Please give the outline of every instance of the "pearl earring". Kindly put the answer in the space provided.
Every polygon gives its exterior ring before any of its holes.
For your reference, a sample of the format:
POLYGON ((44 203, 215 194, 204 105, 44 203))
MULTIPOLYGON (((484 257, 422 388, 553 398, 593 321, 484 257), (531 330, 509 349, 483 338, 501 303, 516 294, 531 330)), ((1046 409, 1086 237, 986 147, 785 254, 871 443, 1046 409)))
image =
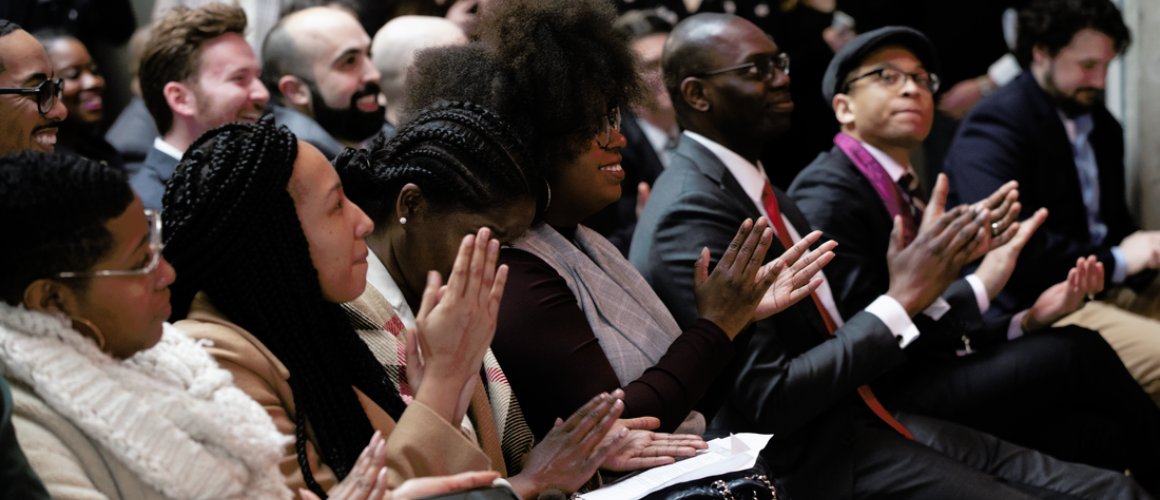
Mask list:
POLYGON ((399 219, 399 223, 403 225, 405 225, 407 221, 408 220, 404 217, 402 217, 399 219))

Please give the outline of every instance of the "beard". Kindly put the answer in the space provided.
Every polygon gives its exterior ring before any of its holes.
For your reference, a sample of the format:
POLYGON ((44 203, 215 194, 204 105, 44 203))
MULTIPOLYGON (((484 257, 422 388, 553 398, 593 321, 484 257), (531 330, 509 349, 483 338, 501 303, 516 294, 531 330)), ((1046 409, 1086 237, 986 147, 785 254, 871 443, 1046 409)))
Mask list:
POLYGON ((1063 91, 1058 87, 1054 78, 1055 64, 1053 60, 1044 77, 1044 89, 1064 114, 1069 117, 1075 117, 1088 113, 1098 105, 1103 105, 1105 97, 1105 90, 1087 86, 1075 88, 1070 94, 1063 91), (1079 101, 1079 94, 1087 94, 1091 96, 1090 102, 1079 101))
POLYGON ((373 82, 369 83, 351 96, 350 101, 346 108, 333 108, 328 106, 314 83, 308 81, 308 86, 311 93, 315 121, 325 130, 337 139, 349 142, 362 142, 368 139, 381 130, 385 122, 385 113, 381 107, 371 112, 362 111, 357 106, 356 101, 368 95, 378 95, 381 91, 379 85, 373 82))

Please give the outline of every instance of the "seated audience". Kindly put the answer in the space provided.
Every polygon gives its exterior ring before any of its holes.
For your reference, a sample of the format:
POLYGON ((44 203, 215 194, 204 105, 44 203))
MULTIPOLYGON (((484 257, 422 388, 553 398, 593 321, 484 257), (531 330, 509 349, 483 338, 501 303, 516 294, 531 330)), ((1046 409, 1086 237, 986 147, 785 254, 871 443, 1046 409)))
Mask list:
MULTIPOLYGON (((1116 470, 1131 469, 1139 482, 1150 488, 1160 472, 1160 440, 1160 411, 1140 389, 1108 344, 1095 332, 1077 327, 1049 328, 1053 323, 1082 306, 1085 297, 1103 290, 1103 269, 1094 256, 1079 260, 1065 280, 1042 293, 1032 308, 981 327, 980 317, 1011 273, 1023 245, 1048 214, 1043 210, 1024 223, 992 235, 991 248, 974 274, 953 284, 944 295, 951 310, 928 311, 913 318, 922 333, 947 335, 954 345, 927 347, 922 353, 910 349, 910 360, 873 384, 877 395, 888 407, 953 421, 1059 458, 1116 470), (954 319, 955 311, 967 311, 972 320, 954 319), (980 355, 955 356, 978 350, 980 355), (1006 244, 1007 233, 1016 233, 1006 244), (958 287, 958 301, 951 293, 958 287)), ((839 244, 827 272, 839 313, 851 317, 890 287, 888 249, 894 216, 901 216, 906 234, 916 233, 929 211, 909 157, 931 129, 939 60, 926 36, 907 28, 887 27, 859 36, 838 53, 830 66, 823 94, 832 99, 835 116, 844 125, 833 150, 820 156, 796 178, 789 192, 811 226, 839 244)), ((1010 216, 993 215, 1001 226, 1019 214, 1013 183, 1007 183, 982 204, 1010 216)), ((946 196, 946 178, 939 177, 935 206, 946 196)))
POLYGON ((160 135, 155 122, 142 99, 139 75, 140 62, 150 38, 152 24, 139 27, 130 40, 128 46, 130 62, 129 69, 131 98, 128 104, 117 117, 105 134, 105 139, 119 152, 127 171, 131 174, 139 170, 152 147, 155 139, 160 135))
MULTIPOLYGON (((0 275, 0 365, 13 391, 13 423, 30 462, 55 499, 244 499, 283 499, 291 497, 278 466, 288 437, 281 435, 262 407, 231 383, 231 374, 220 368, 200 344, 165 322, 170 313, 170 286, 176 277, 174 269, 161 254, 161 220, 135 196, 123 172, 79 157, 27 152, 0 158, 0 229, 23 244, 0 247, 4 268, 0 275)), ((373 435, 344 483, 332 490, 331 499, 381 498, 386 491, 384 438, 373 435)), ((416 491, 420 496, 489 483, 496 475, 480 474, 402 486, 398 492, 416 491)), ((5 489, 26 486, 6 482, 5 489)))
POLYGON ((275 96, 274 114, 279 124, 286 126, 300 138, 319 149, 328 159, 332 159, 346 147, 359 148, 383 128, 385 117, 378 101, 380 75, 370 59, 371 39, 350 11, 340 7, 322 6, 300 10, 283 17, 267 36, 262 51, 262 80, 275 96))
MULTIPOLYGON (((729 398, 711 425, 711 433, 757 432, 774 434, 762 457, 793 498, 1021 498, 1061 495, 1073 498, 1150 498, 1136 482, 1121 473, 1061 461, 950 422, 903 412, 891 412, 879 402, 869 384, 908 359, 906 348, 931 335, 917 329, 912 319, 940 297, 983 242, 989 211, 959 206, 945 212, 932 201, 934 214, 909 245, 904 245, 902 219, 896 219, 889 248, 890 288, 861 311, 847 318, 837 309, 829 280, 848 278, 827 273, 812 298, 758 323, 747 350, 740 355, 742 367, 729 386, 729 398)), ((773 253, 798 241, 812 229, 796 205, 782 191, 771 187, 758 160, 765 142, 787 130, 792 100, 778 44, 754 25, 736 16, 700 14, 678 24, 666 43, 663 59, 665 81, 684 132, 673 162, 659 177, 639 223, 630 257, 682 325, 693 324, 694 286, 684 272, 702 247, 721 253, 733 225, 744 219, 769 215, 777 232, 773 253)))
POLYGON ((626 256, 637 218, 647 199, 648 189, 671 159, 679 134, 670 98, 664 87, 660 62, 664 42, 673 25, 655 11, 628 11, 617 20, 616 27, 632 37, 632 48, 639 58, 641 75, 649 89, 649 95, 644 105, 622 109, 622 133, 628 142, 621 150, 622 159, 621 166, 626 176, 621 183, 621 198, 584 220, 583 224, 604 236, 626 256))
POLYGON ((124 168, 118 151, 99 134, 103 115, 103 97, 105 81, 85 46, 78 40, 61 31, 43 31, 33 34, 43 46, 54 68, 55 74, 63 80, 63 89, 61 99, 67 109, 67 116, 58 127, 56 151, 85 157, 116 168, 124 168))
MULTIPOLYGON (((739 264, 721 267, 707 277, 706 259, 681 271, 691 277, 697 272, 699 305, 689 307, 703 318, 683 331, 624 257, 601 236, 579 222, 617 199, 622 178, 619 149, 625 146, 616 109, 641 103, 648 93, 636 70, 635 58, 627 41, 612 27, 616 16, 611 6, 600 0, 569 2, 566 6, 547 0, 493 2, 479 20, 480 45, 426 52, 416 61, 416 77, 409 85, 409 109, 427 100, 454 100, 477 90, 522 121, 537 174, 536 189, 539 206, 532 229, 499 256, 510 267, 509 292, 501 306, 493 348, 538 438, 548 432, 557 416, 569 414, 595 393, 624 388, 627 417, 659 417, 661 431, 700 434, 725 395, 724 388, 715 385, 745 343, 733 341, 752 317, 766 317, 806 294, 809 277, 824 261, 807 268, 807 264, 828 250, 824 248, 788 271, 740 265, 752 255, 761 259, 770 234, 763 221, 749 221, 725 238, 749 242, 745 248, 713 254, 739 264), (568 55, 567 47, 589 47, 581 55, 568 55), (746 277, 730 283, 729 276, 744 272, 746 277), (495 54, 477 58, 475 52, 495 54), (502 75, 516 75, 505 82, 502 75)), ((783 258, 785 265, 794 265, 804 245, 783 258)))
POLYGON ((235 121, 254 122, 261 116, 269 95, 259 79, 260 70, 257 59, 243 37, 247 23, 242 8, 218 3, 213 3, 197 9, 176 8, 154 23, 151 35, 140 64, 139 78, 144 102, 162 135, 155 139, 142 168, 131 177, 132 186, 142 198, 147 208, 160 209, 165 186, 185 151, 193 141, 212 128, 235 121))
POLYGON ((28 150, 53 152, 60 123, 67 117, 67 110, 60 98, 63 85, 60 79, 55 77, 53 68, 44 49, 35 38, 14 23, 0 18, 0 117, 0 154, 28 150))
MULTIPOLYGON (((493 273, 498 244, 486 238, 463 238, 444 296, 436 299, 442 278, 428 273, 417 323, 423 353, 421 382, 403 389, 389 375, 400 368, 397 352, 372 347, 395 339, 386 325, 368 320, 366 314, 346 304, 364 294, 368 252, 364 239, 374 225, 344 194, 338 175, 318 151, 266 116, 256 125, 237 123, 215 129, 194 143, 166 192, 166 254, 184 277, 173 289, 174 318, 192 337, 214 341, 209 351, 230 371, 239 387, 264 406, 281 432, 295 438, 285 446, 280 465, 293 489, 304 487, 321 496, 350 474, 365 440, 377 431, 385 435, 389 485, 396 486, 405 479, 489 469, 490 457, 461 429, 494 329, 494 317, 504 285, 504 272, 493 273)), ((606 393, 597 395, 545 439, 546 449, 527 469, 531 486, 520 493, 533 498, 544 488, 579 487, 555 481, 559 475, 585 482, 624 436, 618 433, 602 444, 624 404, 606 393)), ((471 405, 469 422, 480 422, 489 408, 471 405)), ((405 365, 419 367, 417 359, 405 365)))
MULTIPOLYGON (((989 315, 1008 314, 1029 308, 1043 290, 1064 279, 1077 258, 1094 254, 1105 267, 1105 288, 1114 294, 1120 289, 1152 283, 1160 263, 1160 232, 1138 230, 1126 206, 1123 129, 1100 100, 1109 62, 1130 44, 1130 34, 1117 7, 1109 0, 1044 1, 1020 13, 1016 55, 1027 70, 1014 81, 977 104, 962 123, 946 157, 945 169, 950 181, 950 202, 975 202, 1004 182, 1019 181, 1023 219, 1045 207, 1052 214, 1026 245, 1007 286, 995 297, 989 315)), ((1090 302, 1061 322, 1095 329, 1113 346, 1137 381, 1160 404, 1160 323, 1102 301, 1090 302)))
POLYGON ((372 63, 381 76, 380 83, 382 94, 386 101, 384 131, 389 139, 400 122, 405 102, 406 78, 416 53, 422 49, 441 46, 460 45, 467 43, 467 37, 458 26, 443 18, 428 16, 400 16, 386 23, 375 35, 371 45, 372 63))

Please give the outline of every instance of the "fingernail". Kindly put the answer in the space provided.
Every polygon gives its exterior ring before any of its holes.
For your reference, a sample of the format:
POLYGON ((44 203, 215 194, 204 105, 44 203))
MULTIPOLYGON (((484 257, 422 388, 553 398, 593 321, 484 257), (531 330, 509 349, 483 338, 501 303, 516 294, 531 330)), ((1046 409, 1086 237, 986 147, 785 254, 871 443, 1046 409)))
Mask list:
POLYGON ((439 275, 437 271, 428 271, 427 280, 427 285, 434 285, 438 283, 439 279, 439 275))
POLYGON ((486 227, 482 227, 479 233, 479 238, 484 239, 486 240, 490 235, 490 229, 486 227))

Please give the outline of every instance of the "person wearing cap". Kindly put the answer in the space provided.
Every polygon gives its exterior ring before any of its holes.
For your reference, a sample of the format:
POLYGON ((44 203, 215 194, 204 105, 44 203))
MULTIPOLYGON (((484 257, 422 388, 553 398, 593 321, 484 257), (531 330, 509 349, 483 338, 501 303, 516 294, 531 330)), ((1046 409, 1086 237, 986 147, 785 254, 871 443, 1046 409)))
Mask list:
MULTIPOLYGON (((707 435, 718 436, 733 432, 770 433, 774 436, 762 453, 770 473, 779 479, 793 498, 1032 498, 1045 491, 1075 498, 1150 498, 1137 483, 1120 473, 1064 462, 953 423, 903 412, 892 413, 877 400, 869 384, 907 360, 908 349, 938 336, 920 333, 911 319, 940 297, 978 248, 989 223, 986 212, 957 206, 923 226, 909 247, 901 248, 902 222, 890 252, 891 288, 863 310, 844 318, 835 306, 830 280, 849 278, 826 272, 815 294, 778 314, 754 324, 748 348, 739 354, 741 367, 730 386, 730 396, 710 425, 707 435)), ((701 14, 679 23, 666 42, 661 63, 679 122, 685 129, 672 163, 659 177, 635 233, 629 257, 682 326, 690 323, 695 309, 689 272, 702 247, 719 256, 730 242, 728 227, 767 215, 776 229, 770 254, 810 233, 809 224, 787 194, 769 186, 759 159, 764 142, 787 131, 792 103, 784 60, 776 43, 753 24, 735 16, 701 14)))
MULTIPOLYGON (((992 236, 993 247, 973 274, 956 282, 962 296, 953 298, 954 285, 944 294, 956 315, 933 310, 914 318, 921 332, 951 330, 955 346, 938 346, 915 356, 873 386, 885 406, 954 421, 1063 459, 1111 469, 1131 468, 1145 488, 1160 474, 1160 412, 1129 374, 1115 352, 1095 331, 1073 326, 1050 329, 1050 325, 1083 305, 1085 295, 1103 290, 1103 271, 1095 256, 1080 258, 1066 280, 1045 290, 1031 308, 974 326, 960 320, 965 315, 978 319, 1010 276, 1022 247, 1048 214, 1044 210, 1021 225, 1016 223, 1004 234, 992 236), (1047 425, 1043 422, 1068 422, 1064 425, 1047 425), (968 345, 980 355, 968 355, 968 345)), ((832 286, 840 312, 846 316, 865 307, 890 286, 887 250, 896 214, 917 228, 921 223, 925 197, 909 162, 911 151, 922 143, 931 129, 939 63, 932 45, 924 35, 907 27, 886 27, 860 35, 836 55, 825 74, 823 91, 843 129, 834 139, 835 146, 799 174, 788 191, 811 225, 839 244, 827 272, 849 279, 833 279, 832 286)), ((1008 223, 1020 212, 1013 183, 1006 183, 990 196, 1008 223)), ((945 197, 946 180, 939 180, 937 197, 945 197)))
POLYGON ((1158 320, 1156 270, 1160 265, 1160 231, 1140 231, 1129 212, 1126 201, 1123 128, 1101 101, 1109 62, 1127 49, 1131 37, 1118 8, 1108 0, 1086 0, 1069 2, 1037 2, 1020 14, 1016 54, 1026 71, 1007 86, 980 102, 963 122, 949 150, 944 169, 950 180, 949 199, 972 202, 987 190, 1011 180, 1019 180, 1024 218, 1041 207, 1050 210, 1051 216, 1029 241, 1008 286, 995 298, 990 315, 1028 308, 1043 288, 1060 279, 1078 256, 1094 254, 1105 267, 1106 300, 1090 302, 1061 322, 1096 329, 1113 346, 1137 381, 1160 405, 1160 324, 1158 320), (1152 289, 1150 296, 1144 294, 1133 304, 1134 289, 1152 289), (1151 311, 1134 306, 1151 298, 1151 311))

